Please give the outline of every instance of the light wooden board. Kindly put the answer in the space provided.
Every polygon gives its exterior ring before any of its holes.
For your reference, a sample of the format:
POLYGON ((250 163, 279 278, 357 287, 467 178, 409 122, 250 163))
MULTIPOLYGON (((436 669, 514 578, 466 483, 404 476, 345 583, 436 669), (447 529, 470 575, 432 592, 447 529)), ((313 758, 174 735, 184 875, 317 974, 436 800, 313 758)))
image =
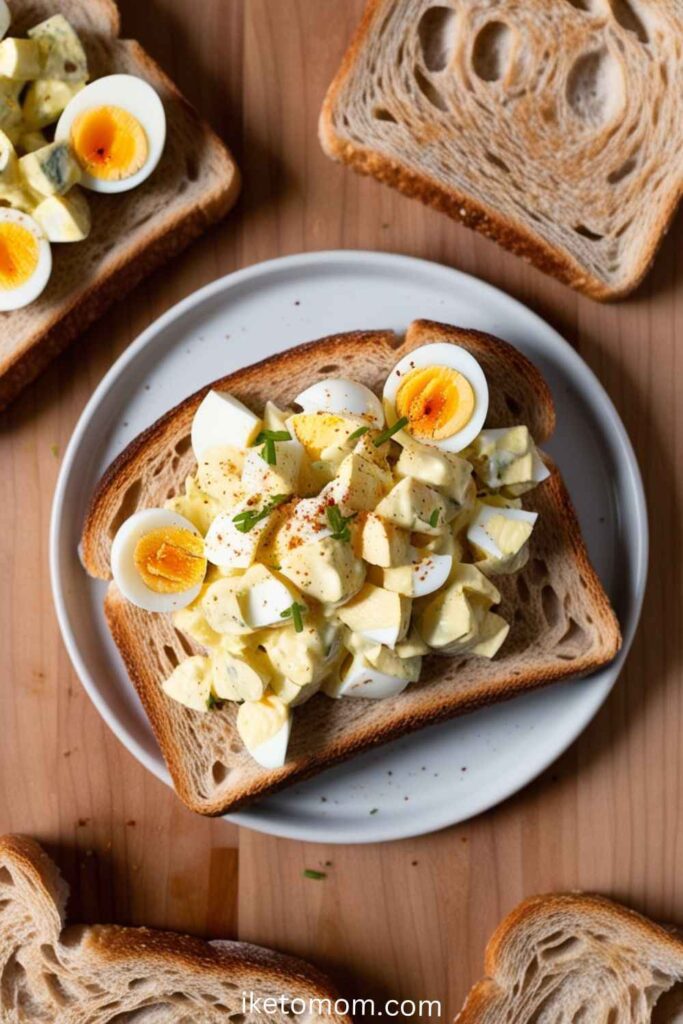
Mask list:
POLYGON ((0 577, 0 723, 0 831, 26 831, 47 843, 73 886, 73 917, 164 926, 211 936, 238 936, 307 956, 330 970, 348 995, 443 1000, 444 1018, 452 1017, 481 968, 484 943, 500 917, 528 893, 580 887, 614 895, 663 920, 683 922, 683 704, 680 480, 683 476, 683 361, 675 346, 683 343, 683 220, 679 216, 644 287, 630 301, 606 308, 583 299, 468 231, 375 183, 327 162, 319 150, 315 131, 319 105, 360 10, 357 0, 127 0, 122 4, 125 33, 138 36, 226 138, 245 172, 245 192, 233 215, 169 268, 155 275, 65 354, 0 420, 0 577), (50 597, 47 560, 47 521, 61 454, 85 401, 111 363, 138 333, 178 299, 222 273, 277 254, 336 247, 381 249, 412 254, 452 265, 490 281, 536 309, 571 341, 601 378, 626 423, 643 467, 652 525, 651 579, 643 622, 625 673, 603 711, 565 757, 527 790, 484 817, 439 835, 381 847, 327 848, 270 839, 192 816, 120 746, 102 723, 79 686, 61 644, 50 597), (305 879, 302 872, 329 862, 323 882, 305 879))

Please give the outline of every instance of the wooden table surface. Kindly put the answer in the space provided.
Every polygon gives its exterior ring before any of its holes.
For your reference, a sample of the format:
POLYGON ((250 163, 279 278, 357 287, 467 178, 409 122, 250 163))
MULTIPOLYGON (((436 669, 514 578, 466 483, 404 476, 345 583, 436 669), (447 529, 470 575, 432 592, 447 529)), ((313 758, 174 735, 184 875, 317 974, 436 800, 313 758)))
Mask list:
POLYGON ((0 503, 0 652, 0 832, 23 831, 45 842, 72 885, 72 919, 142 923, 212 936, 240 937, 310 958, 329 971, 347 995, 443 1000, 443 1018, 452 1017, 481 968, 485 940, 502 915, 529 893, 578 888, 610 893, 663 920, 683 922, 683 706, 680 482, 683 470, 683 356, 677 354, 676 336, 683 347, 683 218, 678 217, 643 288, 629 301, 605 307, 578 296, 490 243, 392 191, 329 162, 319 150, 316 132, 318 109, 362 6, 360 0, 123 0, 124 34, 138 37, 230 144, 244 173, 244 193, 232 215, 168 268, 156 274, 61 357, 0 421, 3 494, 0 503), (87 398, 112 362, 146 326, 182 297, 221 274, 279 254, 339 247, 380 249, 438 260, 492 282, 539 312, 574 345, 604 383, 626 424, 643 469, 651 519, 651 569, 643 620, 625 672, 603 710, 566 755, 525 791, 475 821, 429 837, 370 847, 326 847, 274 839, 193 815, 125 750, 102 722, 71 669, 53 614, 48 573, 48 519, 61 455, 87 398), (301 872, 327 863, 325 881, 306 880, 301 872))

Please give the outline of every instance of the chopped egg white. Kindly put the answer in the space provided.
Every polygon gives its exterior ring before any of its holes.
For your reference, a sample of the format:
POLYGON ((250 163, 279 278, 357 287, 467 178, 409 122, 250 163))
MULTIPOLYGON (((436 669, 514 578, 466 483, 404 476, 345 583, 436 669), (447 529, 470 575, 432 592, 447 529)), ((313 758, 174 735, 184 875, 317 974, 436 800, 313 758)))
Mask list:
POLYGON ((238 711, 236 724, 238 732, 252 758, 263 767, 270 769, 281 767, 285 764, 292 724, 292 715, 290 709, 277 696, 268 694, 256 702, 249 701, 242 704, 238 711))
POLYGON ((249 447, 261 429, 261 420, 242 403, 229 394, 210 390, 202 401, 194 416, 191 432, 191 444, 198 463, 207 450, 227 445, 242 448, 249 447))

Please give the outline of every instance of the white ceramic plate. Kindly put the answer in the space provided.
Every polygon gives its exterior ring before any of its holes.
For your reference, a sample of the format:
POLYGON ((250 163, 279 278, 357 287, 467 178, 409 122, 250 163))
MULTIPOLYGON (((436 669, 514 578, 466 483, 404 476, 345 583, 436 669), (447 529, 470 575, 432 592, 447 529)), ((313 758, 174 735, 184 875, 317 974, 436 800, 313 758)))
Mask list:
POLYGON ((100 384, 83 413, 65 455, 55 497, 51 528, 51 568, 54 596, 63 637, 76 670, 99 712, 126 747, 159 778, 170 781, 153 733, 106 628, 102 610, 104 585, 87 578, 78 560, 77 545, 87 501, 102 471, 135 435, 187 395, 213 379, 303 341, 354 328, 404 328, 413 318, 424 317, 485 330, 513 342, 538 365, 553 389, 559 427, 548 449, 561 467, 575 502, 593 561, 615 605, 624 632, 624 649, 613 664, 585 680, 567 682, 455 721, 429 728, 356 759, 230 817, 239 824, 278 835, 314 841, 356 843, 402 838, 439 829, 486 810, 524 786, 564 751, 592 718, 616 680, 636 629, 646 578, 648 531, 642 486, 633 451, 618 415, 596 378, 570 346, 544 321, 505 294, 467 275, 427 262, 389 254, 348 251, 304 254, 259 264, 215 282, 170 310, 129 347, 100 384))

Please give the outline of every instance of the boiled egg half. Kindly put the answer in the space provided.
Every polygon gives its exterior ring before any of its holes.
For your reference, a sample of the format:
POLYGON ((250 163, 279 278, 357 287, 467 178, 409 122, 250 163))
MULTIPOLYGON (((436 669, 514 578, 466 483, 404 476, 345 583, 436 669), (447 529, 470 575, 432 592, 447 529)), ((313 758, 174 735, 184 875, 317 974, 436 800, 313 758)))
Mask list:
POLYGON ((394 439, 405 445, 412 438, 421 443, 436 446, 446 451, 459 452, 472 442, 483 427, 488 410, 489 396, 487 381, 479 364, 467 350, 457 345, 442 342, 423 346, 406 355, 393 369, 385 384, 383 395, 385 411, 389 427, 404 419, 405 427, 394 435, 394 439))
POLYGON ((166 138, 166 119, 163 105, 156 91, 144 80, 134 76, 118 74, 104 77, 89 84, 70 101, 60 118, 55 135, 56 141, 68 141, 82 172, 81 186, 96 192, 107 193, 123 192, 137 187, 151 175, 161 158, 166 138))
POLYGON ((114 581, 124 597, 137 606, 151 612, 170 612, 187 606, 199 595, 207 569, 203 539, 192 523, 181 515, 162 508, 149 508, 135 513, 121 525, 112 543, 111 564, 114 581))
POLYGON ((8 311, 22 308, 34 301, 43 291, 49 280, 52 268, 51 248, 41 227, 32 217, 18 210, 3 207, 0 211, 0 311, 8 311))
POLYGON ((315 412, 326 412, 346 416, 356 417, 366 421, 368 425, 380 429, 384 426, 384 414, 381 401, 369 388, 357 382, 344 378, 328 378, 312 385, 295 398, 295 403, 301 407, 304 413, 315 412))

